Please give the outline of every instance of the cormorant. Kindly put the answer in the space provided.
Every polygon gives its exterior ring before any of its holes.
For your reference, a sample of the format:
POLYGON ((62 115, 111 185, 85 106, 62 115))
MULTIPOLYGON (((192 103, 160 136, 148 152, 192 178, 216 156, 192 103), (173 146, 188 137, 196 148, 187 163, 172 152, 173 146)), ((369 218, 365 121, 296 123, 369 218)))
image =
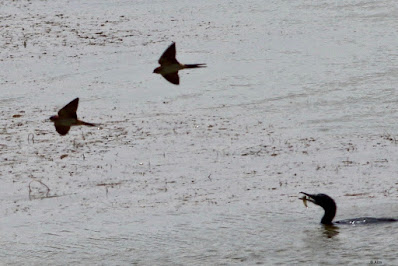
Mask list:
MULTIPOLYGON (((325 225, 332 225, 333 223, 332 221, 335 216, 337 207, 334 200, 329 196, 325 194, 310 194, 303 192, 299 192, 305 195, 301 198, 304 202, 305 206, 307 200, 315 204, 320 206, 324 209, 325 213, 320 222, 325 225)), ((363 217, 360 218, 349 219, 333 222, 339 224, 349 224, 353 225, 360 224, 376 223, 397 222, 398 219, 390 218, 381 218, 363 217)))

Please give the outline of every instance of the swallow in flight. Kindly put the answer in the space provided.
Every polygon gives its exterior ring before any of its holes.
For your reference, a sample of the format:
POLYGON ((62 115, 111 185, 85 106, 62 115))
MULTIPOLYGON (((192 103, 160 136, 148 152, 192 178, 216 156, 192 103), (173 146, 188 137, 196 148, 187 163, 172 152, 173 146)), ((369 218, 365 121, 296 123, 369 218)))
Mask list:
POLYGON ((78 107, 79 98, 76 98, 65 106, 60 110, 59 109, 58 115, 51 116, 49 120, 53 121, 57 132, 61 135, 66 135, 68 132, 71 126, 81 125, 90 126, 97 126, 94 124, 85 122, 78 119, 77 116, 76 112, 78 107))
POLYGON ((173 42, 160 57, 158 63, 159 61, 160 67, 155 68, 153 72, 154 73, 161 74, 166 80, 176 85, 180 84, 179 83, 179 80, 178 71, 187 68, 197 68, 206 67, 206 64, 180 64, 176 59, 176 50, 175 43, 173 42))

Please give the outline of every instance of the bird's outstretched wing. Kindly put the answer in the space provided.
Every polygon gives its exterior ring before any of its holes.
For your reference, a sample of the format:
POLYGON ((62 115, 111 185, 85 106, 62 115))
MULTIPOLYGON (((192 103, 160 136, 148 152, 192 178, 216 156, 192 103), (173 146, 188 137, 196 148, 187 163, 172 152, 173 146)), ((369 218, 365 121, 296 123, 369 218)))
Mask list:
POLYGON ((66 135, 68 132, 70 128, 70 126, 67 126, 55 125, 56 131, 61 135, 66 135))
POLYGON ((180 84, 179 83, 179 77, 178 72, 173 72, 175 73, 171 73, 164 75, 162 75, 166 80, 176 85, 180 84))
POLYGON ((63 119, 68 118, 72 118, 77 119, 77 115, 76 112, 78 107, 79 99, 80 98, 76 98, 61 109, 58 113, 59 118, 63 119))
POLYGON ((176 49, 174 41, 165 51, 161 56, 158 61, 161 66, 175 64, 179 64, 179 63, 176 59, 176 49))

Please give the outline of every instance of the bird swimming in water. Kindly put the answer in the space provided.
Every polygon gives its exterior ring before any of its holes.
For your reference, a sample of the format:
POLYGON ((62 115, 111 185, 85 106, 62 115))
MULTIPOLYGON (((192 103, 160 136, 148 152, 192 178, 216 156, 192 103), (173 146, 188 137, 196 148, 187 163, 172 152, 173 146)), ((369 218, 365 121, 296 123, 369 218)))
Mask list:
POLYGON ((158 61, 160 65, 160 66, 155 69, 154 69, 153 73, 161 74, 165 79, 173 84, 177 85, 179 84, 179 80, 178 71, 187 68, 199 68, 206 67, 206 64, 181 64, 177 61, 176 56, 176 51, 175 42, 173 42, 165 51, 161 56, 158 61))
POLYGON ((49 120, 53 121, 57 132, 61 135, 66 135, 68 132, 71 126, 81 125, 90 126, 97 126, 94 124, 90 123, 79 120, 76 113, 78 106, 79 98, 76 98, 61 109, 59 110, 58 115, 51 116, 49 120))
POLYGON ((306 201, 309 201, 323 208, 325 212, 320 222, 325 225, 340 224, 349 224, 353 225, 362 224, 376 223, 397 222, 398 219, 390 218, 382 218, 364 217, 337 221, 333 223, 332 221, 335 216, 337 207, 334 200, 329 196, 325 194, 310 194, 303 192, 299 193, 306 195, 301 198, 306 206, 306 201))

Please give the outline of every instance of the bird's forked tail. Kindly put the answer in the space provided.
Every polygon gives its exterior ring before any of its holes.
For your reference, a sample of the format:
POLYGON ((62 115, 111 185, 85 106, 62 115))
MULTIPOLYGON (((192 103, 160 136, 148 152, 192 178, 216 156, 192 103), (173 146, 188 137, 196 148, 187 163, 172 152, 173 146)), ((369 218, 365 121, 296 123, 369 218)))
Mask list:
POLYGON ((93 127, 98 125, 95 124, 86 122, 79 120, 78 121, 78 125, 92 126, 93 127))
POLYGON ((185 68, 199 68, 206 67, 206 64, 185 64, 185 66, 184 64, 185 68))

